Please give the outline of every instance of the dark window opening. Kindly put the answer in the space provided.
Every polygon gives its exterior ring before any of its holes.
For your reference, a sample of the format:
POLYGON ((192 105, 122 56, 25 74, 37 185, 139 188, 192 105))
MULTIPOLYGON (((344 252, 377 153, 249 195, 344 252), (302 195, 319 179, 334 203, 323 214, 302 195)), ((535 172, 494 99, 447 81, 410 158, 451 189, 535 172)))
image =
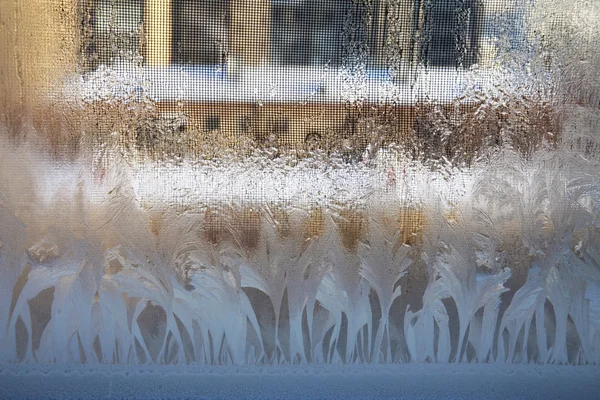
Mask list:
MULTIPOLYGON (((415 4, 423 3, 417 10, 422 9, 423 24, 420 35, 419 61, 430 66, 467 67, 477 62, 478 44, 480 32, 482 6, 479 4, 479 0, 415 0, 415 4)), ((419 15, 418 10, 414 16, 418 21, 419 15)))
POLYGON ((274 119, 272 127, 272 132, 277 135, 286 134, 289 132, 289 119, 284 117, 274 119))
POLYGON ((344 59, 345 53, 354 53, 366 44, 366 30, 365 23, 366 5, 361 2, 355 2, 351 0, 312 0, 296 1, 274 0, 272 4, 271 56, 273 62, 285 65, 340 65, 344 59))
POLYGON ((238 131, 241 132, 249 132, 251 129, 251 122, 249 117, 245 115, 242 116, 238 118, 238 131))
POLYGON ((132 61, 142 53, 142 31, 144 15, 144 0, 98 0, 90 3, 83 3, 82 8, 81 27, 82 31, 81 52, 83 59, 82 65, 84 69, 90 70, 96 68, 100 65, 111 65, 120 61, 132 61))
POLYGON ((211 115, 206 118, 205 123, 205 128, 207 131, 211 131, 218 130, 220 127, 220 117, 216 115, 211 115))
POLYGON ((213 65, 224 64, 226 60, 230 42, 230 29, 231 13, 230 0, 178 0, 173 2, 173 63, 180 64, 213 65))

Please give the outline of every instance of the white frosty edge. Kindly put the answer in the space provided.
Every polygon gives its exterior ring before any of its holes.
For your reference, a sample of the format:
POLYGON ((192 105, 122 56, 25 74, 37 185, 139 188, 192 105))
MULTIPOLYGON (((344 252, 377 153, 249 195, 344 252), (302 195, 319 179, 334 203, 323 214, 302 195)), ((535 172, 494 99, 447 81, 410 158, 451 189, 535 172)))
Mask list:
POLYGON ((508 82, 522 88, 527 85, 516 75, 511 77, 508 71, 497 68, 474 68, 467 70, 448 68, 400 67, 400 73, 388 69, 362 68, 288 67, 272 65, 248 68, 228 73, 214 66, 195 66, 143 67, 132 65, 117 65, 112 67, 102 66, 92 72, 68 78, 60 94, 69 100, 108 101, 122 99, 134 99, 143 96, 155 101, 246 102, 270 103, 293 102, 331 103, 365 101, 375 103, 412 104, 426 100, 449 103, 459 99, 464 102, 469 102, 468 95, 470 91, 479 90, 492 96, 501 85, 505 90, 508 82), (400 77, 392 76, 399 73, 400 77))

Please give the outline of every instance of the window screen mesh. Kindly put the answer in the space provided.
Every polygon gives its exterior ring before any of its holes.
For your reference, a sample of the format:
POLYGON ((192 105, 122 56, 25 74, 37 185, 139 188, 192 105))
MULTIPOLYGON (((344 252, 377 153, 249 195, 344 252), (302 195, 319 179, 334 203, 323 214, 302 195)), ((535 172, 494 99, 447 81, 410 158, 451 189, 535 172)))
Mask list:
MULTIPOLYGON (((373 124, 378 126, 377 145, 395 143, 423 159, 447 158, 453 163, 470 163, 484 147, 502 142, 502 111, 485 121, 486 131, 476 135, 470 133, 478 123, 472 119, 473 112, 481 103, 477 92, 491 92, 519 77, 498 76, 488 80, 489 67, 498 65, 537 40, 535 30, 523 30, 527 3, 456 1, 262 1, 251 3, 240 1, 107 1, 82 2, 79 6, 81 61, 85 79, 97 80, 99 68, 139 80, 119 89, 123 96, 149 101, 154 116, 131 123, 146 125, 136 127, 138 147, 149 145, 146 130, 161 132, 153 124, 159 120, 163 129, 171 118, 174 130, 194 132, 181 141, 182 152, 194 151, 197 145, 186 142, 213 131, 231 145, 249 140, 255 145, 300 148, 310 145, 329 151, 342 151, 346 158, 358 159, 373 139, 373 124)), ((555 127, 545 125, 533 127, 532 146, 540 144, 555 127)), ((551 110, 538 101, 534 111, 551 123, 551 110)), ((153 134, 154 143, 174 136, 153 134)), ((525 117, 527 126, 536 123, 525 117)), ((517 130, 511 129, 511 135, 520 135, 517 130)))
POLYGON ((600 103, 598 5, 591 1, 574 8, 565 0, 36 0, 20 2, 0 1, 0 107, 0 361, 52 362, 262 364, 298 363, 449 362, 515 362, 593 364, 600 362, 600 261, 598 107, 600 103))

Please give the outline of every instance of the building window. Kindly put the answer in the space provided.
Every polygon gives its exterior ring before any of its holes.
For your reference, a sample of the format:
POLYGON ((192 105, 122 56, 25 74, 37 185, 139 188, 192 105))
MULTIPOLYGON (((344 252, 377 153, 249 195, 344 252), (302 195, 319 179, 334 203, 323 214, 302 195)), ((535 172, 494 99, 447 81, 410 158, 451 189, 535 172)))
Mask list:
POLYGON ((241 132, 249 132, 251 129, 251 121, 250 117, 246 115, 243 115, 238 118, 238 131, 241 132))
POLYGON ((220 127, 220 117, 217 115, 211 115, 206 118, 205 123, 205 128, 207 131, 211 131, 218 130, 220 127))
POLYGON ((482 8, 477 0, 415 0, 415 3, 423 3, 420 7, 416 8, 415 19, 419 20, 419 13, 422 13, 423 23, 420 34, 419 61, 431 66, 439 66, 456 67, 460 66, 467 67, 477 62, 478 45, 482 15, 481 14, 482 8))
POLYGON ((227 58, 230 42, 230 33, 231 9, 229 0, 178 0, 173 2, 173 61, 178 64, 215 65, 224 64, 227 58))
POLYGON ((141 54, 142 29, 144 14, 144 0, 96 0, 86 3, 81 22, 83 30, 82 47, 84 58, 84 68, 93 69, 100 65, 111 65, 123 61, 131 61, 141 54))
POLYGON ((363 46, 366 42, 364 19, 366 6, 361 2, 354 2, 350 0, 311 0, 297 1, 273 0, 272 7, 271 53, 272 61, 278 64, 289 65, 339 65, 343 61, 345 52, 358 50, 356 44, 363 46))
POLYGON ((288 118, 284 117, 278 117, 273 120, 272 128, 272 132, 276 135, 283 135, 288 133, 289 132, 290 122, 288 118))

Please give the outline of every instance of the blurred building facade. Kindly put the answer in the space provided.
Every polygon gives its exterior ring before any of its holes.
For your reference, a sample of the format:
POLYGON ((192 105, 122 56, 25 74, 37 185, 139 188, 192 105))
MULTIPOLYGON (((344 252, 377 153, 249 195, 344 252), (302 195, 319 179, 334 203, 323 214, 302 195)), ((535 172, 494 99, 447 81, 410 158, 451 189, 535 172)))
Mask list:
MULTIPOLYGON (((28 0, 1 0, 0 24, 0 104, 3 120, 18 127, 24 110, 32 110, 40 128, 77 137, 83 130, 69 125, 86 118, 68 116, 51 101, 44 104, 44 90, 56 100, 66 99, 60 79, 67 74, 72 78, 103 65, 135 64, 152 68, 176 66, 206 66, 213 71, 225 71, 218 79, 233 86, 241 80, 221 78, 239 68, 272 84, 272 79, 255 66, 273 65, 296 68, 282 79, 292 80, 304 73, 303 67, 363 67, 390 70, 399 66, 425 65, 433 67, 467 68, 475 63, 490 64, 496 47, 508 49, 518 46, 528 29, 544 33, 544 26, 523 28, 524 0, 28 0)), ((409 137, 416 129, 417 113, 428 113, 408 105, 347 101, 322 85, 302 87, 313 103, 277 99, 267 106, 255 100, 253 89, 245 92, 251 96, 229 97, 219 100, 213 96, 215 90, 205 85, 194 93, 206 92, 207 97, 191 96, 180 102, 178 95, 156 101, 156 111, 162 118, 185 115, 197 131, 220 131, 232 133, 234 142, 242 135, 252 135, 260 142, 296 143, 333 136, 355 137, 370 132, 370 122, 386 126, 395 137, 409 137)), ((115 126, 125 120, 104 103, 98 105, 97 121, 104 123, 114 114, 115 126)), ((135 116, 124 131, 136 133, 144 122, 135 116)), ((434 85, 453 89, 453 82, 444 81, 443 70, 434 85)), ((397 68, 399 79, 409 69, 397 68)), ((370 71, 379 79, 382 71, 370 71)))
POLYGON ((394 64, 422 62, 434 66, 468 66, 476 62, 485 63, 494 56, 495 36, 503 34, 493 31, 496 25, 485 22, 500 15, 517 20, 521 14, 522 1, 512 0, 132 0, 0 0, 0 71, 4 87, 0 94, 4 111, 38 101, 40 90, 50 89, 55 81, 66 73, 93 70, 99 66, 131 61, 148 66, 228 64, 229 68, 239 64, 251 66, 270 64, 300 66, 339 66, 346 62, 388 67, 394 64))
POLYGON ((82 0, 82 43, 84 63, 87 69, 137 55, 143 56, 146 65, 155 66, 175 64, 217 64, 229 62, 251 65, 265 64, 298 65, 339 65, 348 60, 360 61, 375 65, 385 65, 391 62, 426 62, 432 65, 461 65, 468 66, 477 61, 485 6, 480 0, 293 0, 82 0))
POLYGON ((2 41, 3 69, 17 73, 14 60, 18 57, 23 79, 40 84, 66 68, 90 70, 102 64, 111 64, 130 59, 141 60, 147 65, 243 63, 249 65, 272 63, 287 65, 338 65, 347 60, 361 60, 378 66, 396 62, 427 62, 431 65, 471 64, 489 58, 494 44, 490 37, 497 34, 486 22, 493 15, 518 14, 518 0, 201 0, 0 0, 2 10, 0 32, 2 41))

